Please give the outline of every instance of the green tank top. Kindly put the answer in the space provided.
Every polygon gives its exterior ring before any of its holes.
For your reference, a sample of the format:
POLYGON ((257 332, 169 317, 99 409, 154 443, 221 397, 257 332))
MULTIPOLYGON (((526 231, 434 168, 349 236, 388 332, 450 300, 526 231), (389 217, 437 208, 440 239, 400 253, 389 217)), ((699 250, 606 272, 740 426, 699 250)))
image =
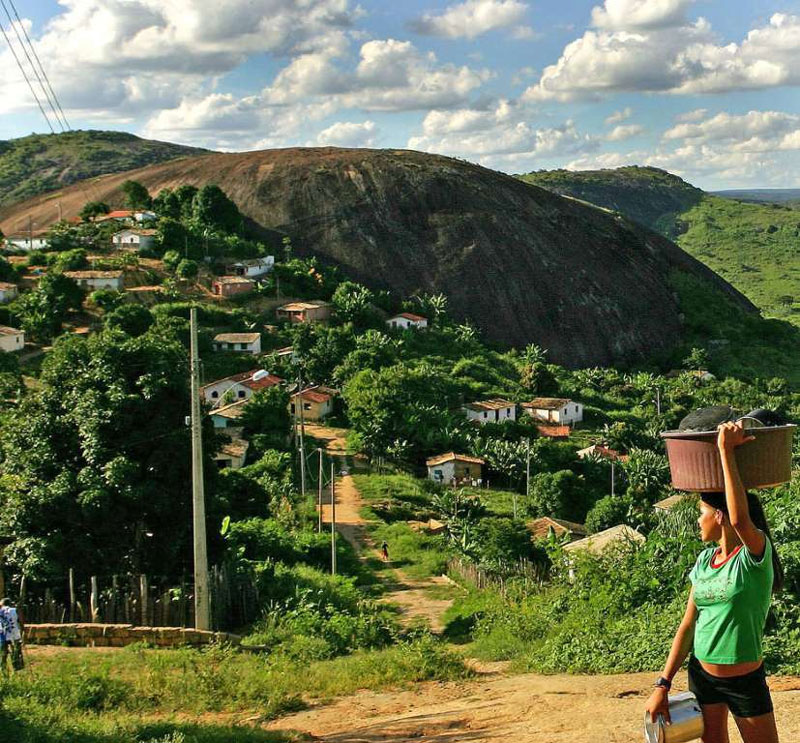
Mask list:
POLYGON ((717 548, 706 548, 699 556, 689 576, 694 588, 694 601, 698 611, 694 637, 694 654, 699 660, 711 663, 729 664, 761 660, 763 631, 770 603, 773 582, 772 545, 767 537, 763 556, 757 561, 743 544, 722 564, 712 564, 717 548))

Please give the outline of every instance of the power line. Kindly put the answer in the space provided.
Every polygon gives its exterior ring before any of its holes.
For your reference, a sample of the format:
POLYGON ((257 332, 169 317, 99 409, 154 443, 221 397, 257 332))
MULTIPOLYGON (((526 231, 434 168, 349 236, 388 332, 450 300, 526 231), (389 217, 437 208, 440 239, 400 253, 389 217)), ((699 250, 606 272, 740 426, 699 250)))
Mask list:
MULTIPOLYGON (((12 53, 23 76, 38 106, 40 111, 45 119, 52 134, 56 133, 44 108, 36 93, 27 73, 18 56, 16 51, 12 45, 4 27, 0 23, 0 29, 7 44, 12 53)), ((12 27, 13 21, 3 3, 4 10, 5 9, 12 27)))
MULTIPOLYGON (((7 0, 13 11, 18 23, 17 28, 21 28, 28 45, 38 65, 47 87, 42 83, 37 72, 37 78, 46 94, 48 89, 50 93, 49 100, 52 95, 51 106, 56 114, 52 101, 54 101, 63 122, 63 128, 67 130, 71 129, 57 96, 50 82, 45 70, 28 34, 26 29, 21 20, 13 0, 7 0)), ((36 70, 35 66, 31 61, 31 66, 36 70)), ((19 38, 19 33, 17 30, 17 35, 19 38)))

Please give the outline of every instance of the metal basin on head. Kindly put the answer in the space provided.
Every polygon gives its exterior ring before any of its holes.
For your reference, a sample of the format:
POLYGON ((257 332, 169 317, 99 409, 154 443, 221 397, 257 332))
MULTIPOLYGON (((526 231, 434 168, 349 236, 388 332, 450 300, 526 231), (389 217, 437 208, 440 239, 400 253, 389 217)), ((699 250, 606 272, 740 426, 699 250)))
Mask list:
MULTIPOLYGON (((673 488, 680 490, 699 492, 724 492, 724 479, 721 461, 717 446, 717 430, 702 432, 690 432, 668 431, 661 434, 665 441, 669 461, 673 488)), ((734 449, 740 475, 745 489, 753 489, 774 487, 790 480, 791 472, 792 439, 797 426, 793 424, 747 429, 746 433, 755 437, 753 441, 748 442, 734 449)))

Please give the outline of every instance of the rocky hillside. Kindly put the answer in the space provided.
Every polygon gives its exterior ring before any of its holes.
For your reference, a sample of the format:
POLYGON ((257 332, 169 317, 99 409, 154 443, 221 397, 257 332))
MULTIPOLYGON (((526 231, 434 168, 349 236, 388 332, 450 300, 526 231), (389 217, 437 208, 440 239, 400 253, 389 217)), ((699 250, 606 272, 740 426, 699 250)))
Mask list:
POLYGON ((114 173, 185 156, 202 154, 204 150, 163 142, 142 139, 131 134, 113 131, 74 131, 59 134, 36 135, 0 142, 0 206, 14 202, 103 174, 114 173))
POLYGON ((625 167, 614 170, 586 171, 546 171, 519 176, 523 180, 564 195, 581 199, 618 212, 676 241, 682 248, 717 272, 756 304, 767 316, 786 319, 800 326, 800 259, 796 248, 800 237, 800 214, 788 205, 747 203, 706 193, 675 176, 655 168, 625 167))
MULTIPOLYGON (((549 349, 551 360, 571 365, 608 364, 670 348, 682 337, 681 311, 670 277, 679 271, 728 294, 743 309, 755 311, 748 301, 717 276, 666 239, 623 218, 527 184, 515 178, 453 159, 410 151, 320 148, 278 150, 187 158, 93 180, 92 189, 112 206, 121 203, 120 184, 129 177, 141 181, 154 194, 162 187, 217 182, 261 229, 289 234, 298 253, 312 253, 341 266, 345 274, 375 288, 388 288, 405 295, 423 291, 447 293, 454 315, 473 321, 495 342, 518 345, 536 342, 549 349)), ((65 216, 77 212, 85 198, 76 186, 51 197, 41 197, 0 212, 0 228, 5 230, 30 213, 40 227, 57 218, 56 200, 61 202, 65 216)))

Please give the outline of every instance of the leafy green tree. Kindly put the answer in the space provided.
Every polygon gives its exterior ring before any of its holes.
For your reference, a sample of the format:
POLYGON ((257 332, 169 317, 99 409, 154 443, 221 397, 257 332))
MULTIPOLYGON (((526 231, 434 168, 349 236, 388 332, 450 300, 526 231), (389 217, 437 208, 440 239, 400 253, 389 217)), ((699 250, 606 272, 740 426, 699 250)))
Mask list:
POLYGON ((57 273, 49 273, 42 277, 37 288, 30 292, 23 294, 13 302, 10 309, 28 335, 35 340, 48 341, 60 332, 61 325, 69 310, 81 308, 83 298, 83 292, 74 280, 57 273))
POLYGON ((143 335, 154 324, 154 318, 147 308, 138 304, 123 304, 107 314, 105 318, 105 326, 110 329, 117 329, 122 331, 131 336, 136 337, 143 335))
POLYGON ((688 370, 707 370, 709 366, 709 356, 707 350, 701 347, 694 347, 683 361, 683 367, 688 370))
POLYGON ((198 273, 199 267, 197 262, 193 260, 183 259, 178 264, 175 270, 177 276, 184 279, 188 279, 196 277, 198 273))
POLYGON ((78 215, 86 222, 92 221, 94 218, 103 214, 107 214, 111 211, 109 205, 104 202, 98 201, 92 201, 85 203, 78 215))
POLYGON ((202 187, 195 195, 193 201, 193 218, 199 224, 226 232, 238 232, 241 226, 242 218, 236 205, 224 192, 218 185, 209 184, 202 187))
POLYGON ((198 188, 190 184, 183 184, 174 189, 174 194, 180 205, 180 219, 185 221, 190 220, 193 216, 193 206, 194 198, 198 192, 198 188))
POLYGON ((478 558, 480 562, 491 567, 501 569, 509 566, 521 559, 530 559, 535 555, 530 533, 523 521, 508 518, 484 518, 475 527, 474 535, 477 546, 478 558))
POLYGON ((157 228, 156 242, 162 253, 169 252, 174 252, 184 255, 187 251, 189 240, 189 232, 181 222, 176 219, 165 217, 160 219, 157 224, 157 228))
POLYGON ((633 498, 635 502, 642 505, 651 504, 664 495, 669 486, 670 480, 669 462, 666 456, 650 450, 631 448, 628 460, 622 464, 628 481, 628 492, 633 498))
POLYGON ((595 503, 586 516, 585 524, 588 531, 594 533, 624 523, 635 526, 634 505, 632 497, 627 495, 606 495, 595 503))
POLYGON ((342 322, 351 322, 357 327, 364 327, 376 321, 376 314, 372 305, 374 295, 366 286, 350 281, 344 281, 336 289, 332 298, 337 317, 342 322))
POLYGON ((169 250, 163 254, 163 261, 166 268, 171 271, 175 271, 182 260, 181 255, 177 251, 173 250, 169 250))
POLYGON ((256 392, 247 403, 239 420, 244 429, 244 435, 261 451, 269 449, 279 449, 286 446, 291 429, 291 417, 289 413, 289 401, 288 394, 284 388, 276 385, 256 392))
POLYGON ((152 200, 146 187, 137 181, 131 180, 126 180, 121 186, 125 199, 126 206, 131 210, 147 209, 151 208, 152 200))
POLYGON ((90 294, 89 298, 91 303, 107 314, 117 308, 124 300, 125 295, 121 292, 115 290, 105 289, 98 289, 90 294))
POLYGON ((55 271, 71 271, 83 269, 89 266, 86 250, 78 248, 57 253, 50 256, 48 260, 49 266, 55 271))
MULTIPOLYGON (((7 400, 18 397, 24 391, 24 387, 18 355, 10 353, 0 353, 0 400, 7 400)), ((0 417, 0 428, 2 425, 2 420, 0 417)))
POLYGON ((162 218, 168 218, 176 220, 180 220, 181 216, 181 203, 175 192, 169 188, 163 188, 153 200, 152 207, 158 216, 162 218))
MULTIPOLYGON (((58 340, 44 361, 38 388, 27 393, 1 430, 0 529, 12 532, 17 539, 6 555, 14 574, 24 573, 33 579, 51 576, 63 579, 71 566, 82 580, 102 567, 107 574, 125 572, 179 575, 191 567, 191 515, 190 434, 183 420, 190 406, 186 349, 177 338, 162 330, 134 338, 103 330, 85 340, 71 335, 58 340)), ((206 481, 212 493, 217 471, 211 459, 213 447, 205 448, 206 481)), ((215 528, 209 529, 211 554, 220 547, 215 528)), ((210 523, 222 519, 213 500, 209 502, 210 523)), ((210 419, 206 419, 205 441, 213 441, 210 419)))
POLYGON ((584 518, 587 508, 582 492, 582 484, 576 474, 570 470, 561 470, 556 472, 541 472, 532 477, 529 509, 533 515, 556 517, 580 522, 584 518))
POLYGON ((19 277, 19 271, 7 260, 4 257, 0 256, 0 281, 11 282, 16 282, 19 277))

